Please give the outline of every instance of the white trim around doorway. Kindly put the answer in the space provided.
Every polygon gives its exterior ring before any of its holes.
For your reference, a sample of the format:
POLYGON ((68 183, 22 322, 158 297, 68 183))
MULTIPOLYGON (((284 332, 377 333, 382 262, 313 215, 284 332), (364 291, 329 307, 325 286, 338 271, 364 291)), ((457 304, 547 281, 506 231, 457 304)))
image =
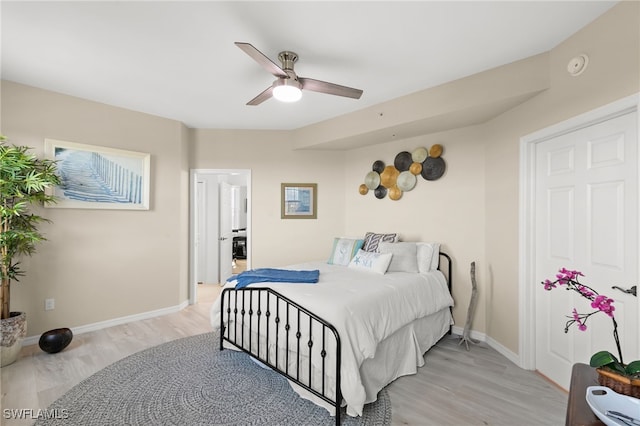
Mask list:
POLYGON ((189 304, 194 304, 197 300, 196 296, 197 288, 197 263, 195 246, 196 242, 196 231, 195 227, 197 210, 195 203, 196 198, 197 178, 200 175, 244 175, 247 180, 247 238, 246 242, 247 258, 247 269, 251 268, 252 227, 252 218, 251 214, 252 210, 252 188, 251 169, 191 169, 189 180, 189 209, 190 207, 189 219, 189 304))

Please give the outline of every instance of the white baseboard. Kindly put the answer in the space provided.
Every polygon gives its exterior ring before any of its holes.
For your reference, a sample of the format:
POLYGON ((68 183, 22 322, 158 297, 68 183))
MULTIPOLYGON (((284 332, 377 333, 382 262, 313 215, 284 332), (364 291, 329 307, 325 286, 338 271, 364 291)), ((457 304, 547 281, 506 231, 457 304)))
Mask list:
MULTIPOLYGON (((127 316, 99 322, 71 328, 74 335, 85 333, 102 329, 135 321, 147 319, 178 312, 188 306, 188 301, 183 301, 181 304, 174 306, 127 316)), ((486 334, 472 330, 470 334, 471 338, 478 341, 484 342, 518 366, 520 365, 520 360, 519 356, 508 349, 498 342, 491 338, 486 336, 486 334)), ((29 336, 24 339, 23 346, 38 344, 40 336, 29 336)), ((452 333, 456 335, 462 336, 464 329, 457 326, 452 326, 452 333)))
MULTIPOLYGON (((470 337, 475 340, 483 342, 486 342, 487 339, 485 334, 477 331, 471 330, 470 337)), ((453 326, 452 329, 452 334, 462 336, 464 331, 464 328, 457 326, 453 326)))
MULTIPOLYGON (((135 321, 152 318, 178 312, 188 306, 188 301, 184 301, 178 305, 141 313, 94 323, 71 328, 74 335, 90 332, 135 321)), ((39 335, 37 336, 28 336, 23 341, 23 346, 38 344, 40 337, 39 335)))
POLYGON ((520 368, 521 364, 520 357, 515 353, 510 350, 498 342, 491 338, 488 338, 486 342, 488 345, 497 351, 504 356, 510 361, 520 368))
MULTIPOLYGON (((485 342, 489 346, 494 349, 516 365, 520 367, 520 357, 516 354, 502 345, 498 342, 490 337, 487 337, 486 334, 471 330, 470 337, 477 341, 485 342)), ((462 336, 464 330, 462 327, 452 326, 452 333, 458 335, 462 336)))

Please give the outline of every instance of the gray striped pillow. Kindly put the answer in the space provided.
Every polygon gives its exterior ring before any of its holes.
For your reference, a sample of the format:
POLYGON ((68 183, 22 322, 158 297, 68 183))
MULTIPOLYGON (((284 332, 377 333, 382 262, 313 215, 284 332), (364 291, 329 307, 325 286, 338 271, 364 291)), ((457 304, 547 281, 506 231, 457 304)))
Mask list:
POLYGON ((394 243, 398 241, 398 234, 396 233, 381 234, 370 232, 365 233, 364 243, 362 249, 362 250, 370 252, 378 252, 378 246, 380 242, 387 242, 394 243))

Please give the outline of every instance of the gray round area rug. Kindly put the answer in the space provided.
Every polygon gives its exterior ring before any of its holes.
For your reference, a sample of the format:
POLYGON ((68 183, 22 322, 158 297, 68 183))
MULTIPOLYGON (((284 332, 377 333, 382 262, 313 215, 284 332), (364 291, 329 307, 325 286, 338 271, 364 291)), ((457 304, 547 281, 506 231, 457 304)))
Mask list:
MULTIPOLYGON (((57 412, 57 418, 41 419, 35 425, 110 425, 308 425, 335 425, 335 419, 324 409, 298 396, 284 377, 277 373, 259 366, 246 354, 231 350, 219 351, 218 333, 206 333, 169 342, 134 354, 107 367, 84 380, 48 407, 48 412, 57 412)), ((351 417, 341 414, 342 424, 347 426, 374 425, 386 426, 391 424, 391 404, 388 393, 383 388, 375 402, 366 405, 362 417, 351 417)))

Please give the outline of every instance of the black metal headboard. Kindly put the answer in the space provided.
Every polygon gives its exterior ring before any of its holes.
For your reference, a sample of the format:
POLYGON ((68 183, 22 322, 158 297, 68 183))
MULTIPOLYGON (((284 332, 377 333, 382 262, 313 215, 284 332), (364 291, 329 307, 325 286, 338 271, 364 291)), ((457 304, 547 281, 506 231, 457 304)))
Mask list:
MULTIPOLYGON (((440 258, 438 259, 447 258, 447 270, 446 275, 447 285, 450 293, 452 296, 452 260, 450 256, 443 252, 439 253, 440 258)), ((442 271, 442 262, 440 261, 438 265, 438 270, 442 271)), ((448 334, 450 335, 452 332, 452 326, 450 325, 448 334)), ((450 310, 452 313, 452 306, 450 310)))
MULTIPOLYGON (((447 270, 446 275, 447 283, 450 293, 452 292, 452 260, 450 256, 446 253, 444 252, 440 252, 439 254, 440 258, 444 258, 443 257, 447 259, 447 270)), ((441 272, 442 270, 442 263, 440 262, 439 261, 438 268, 441 272)))

